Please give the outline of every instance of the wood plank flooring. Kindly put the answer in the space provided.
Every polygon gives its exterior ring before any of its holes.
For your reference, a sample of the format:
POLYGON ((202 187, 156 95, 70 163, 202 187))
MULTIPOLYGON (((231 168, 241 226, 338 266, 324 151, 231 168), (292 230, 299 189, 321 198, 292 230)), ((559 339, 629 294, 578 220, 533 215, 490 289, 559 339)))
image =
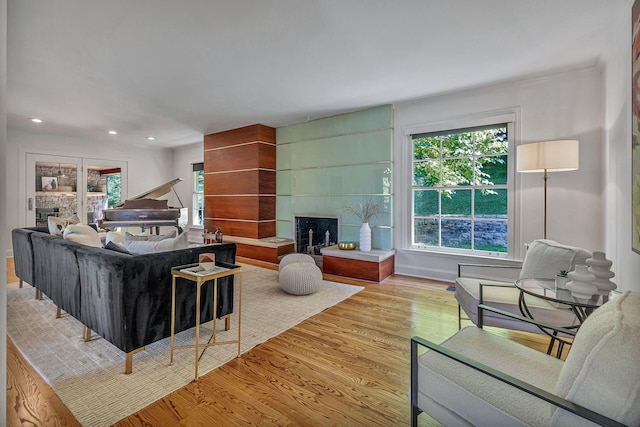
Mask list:
MULTIPOLYGON (((410 418, 407 394, 409 386, 410 358, 409 339, 416 334, 438 343, 457 331, 457 303, 445 283, 394 275, 380 284, 329 276, 325 279, 366 286, 364 290, 247 352, 243 355, 117 423, 116 426, 170 426, 174 425, 205 426, 217 425, 232 426, 260 425, 267 426, 396 426, 409 425, 410 418)), ((77 422, 46 384, 24 360, 9 340, 8 363, 8 425, 74 426, 77 422)), ((489 328, 493 332, 510 338, 545 352, 548 341, 537 335, 489 328)), ((439 425, 423 413, 420 425, 439 425)), ((269 268, 274 268, 272 264, 251 262, 269 268)))

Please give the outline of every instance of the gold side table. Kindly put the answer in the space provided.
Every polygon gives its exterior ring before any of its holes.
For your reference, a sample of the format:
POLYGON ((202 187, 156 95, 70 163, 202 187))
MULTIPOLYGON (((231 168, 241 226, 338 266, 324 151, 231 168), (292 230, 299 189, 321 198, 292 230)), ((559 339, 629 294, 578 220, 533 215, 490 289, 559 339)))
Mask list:
POLYGON ((241 266, 216 261, 214 270, 199 271, 198 263, 174 267, 171 269, 172 277, 172 296, 171 319, 170 358, 170 365, 173 365, 173 359, 174 349, 195 348, 195 379, 198 379, 198 363, 207 347, 212 346, 232 344, 237 344, 238 350, 237 356, 239 357, 241 353, 240 347, 241 341, 241 315, 242 293, 242 270, 241 266), (239 279, 237 284, 238 288, 238 333, 237 340, 225 341, 217 342, 215 337, 216 331, 217 309, 218 279, 235 274, 239 279), (175 346, 174 340, 175 330, 175 308, 176 280, 178 277, 183 278, 195 283, 196 287, 196 317, 195 344, 189 345, 175 346), (207 344, 201 344, 199 339, 200 319, 201 286, 209 280, 214 280, 213 299, 213 332, 207 344), (198 353, 202 347, 202 354, 198 353))

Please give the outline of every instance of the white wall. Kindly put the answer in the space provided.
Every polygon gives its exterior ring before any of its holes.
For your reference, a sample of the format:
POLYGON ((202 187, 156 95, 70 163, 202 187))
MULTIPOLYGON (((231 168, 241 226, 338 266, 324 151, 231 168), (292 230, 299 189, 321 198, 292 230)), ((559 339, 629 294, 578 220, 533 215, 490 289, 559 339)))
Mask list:
MULTIPOLYGON (((603 150, 603 118, 602 71, 597 66, 538 78, 499 84, 396 105, 395 126, 395 187, 396 265, 396 273, 453 281, 457 273, 457 263, 470 260, 459 257, 408 250, 406 236, 411 225, 408 221, 407 208, 411 206, 407 184, 411 171, 401 163, 402 144, 407 144, 404 134, 405 127, 462 119, 510 110, 518 112, 516 144, 555 139, 578 139, 580 143, 580 170, 571 172, 551 173, 548 183, 548 203, 547 238, 593 250, 605 250, 604 207, 604 172, 601 154, 603 150)), ((516 222, 516 259, 521 257, 523 244, 542 237, 543 221, 543 197, 542 174, 516 174, 516 196, 520 207, 516 222)))
POLYGON ((181 147, 175 148, 173 152, 174 158, 173 173, 176 178, 181 178, 185 181, 175 187, 179 197, 185 207, 189 208, 189 237, 190 241, 201 241, 203 231, 201 227, 195 228, 192 227, 193 203, 192 196, 192 173, 193 175, 192 163, 204 162, 204 146, 203 141, 197 143, 181 147))
MULTIPOLYGON (((116 142, 112 142, 101 144, 92 144, 82 139, 36 132, 9 129, 7 133, 7 145, 6 172, 9 182, 16 183, 8 187, 6 196, 7 214, 7 230, 25 225, 25 214, 20 207, 25 205, 23 198, 26 192, 24 172, 27 152, 116 160, 127 162, 128 166, 128 195, 133 196, 173 179, 173 153, 171 149, 147 147, 136 147, 120 145, 116 142)), ((11 241, 5 246, 11 254, 11 241)), ((174 202, 170 197, 170 205, 174 202)), ((188 184, 179 183, 183 186, 188 184)))
MULTIPOLYGON (((8 163, 6 155, 6 65, 7 51, 6 47, 7 33, 7 4, 6 0, 0 0, 0 157, 4 162, 4 166, 0 171, 0 201, 6 201, 6 193, 8 185, 6 167, 8 163)), ((0 424, 6 420, 6 334, 6 318, 7 314, 6 299, 6 285, 0 292, 0 424)), ((0 248, 10 245, 7 231, 7 221, 6 217, 7 203, 4 202, 0 204, 0 248)), ((0 283, 6 284, 6 262, 0 262, 0 283)))
POLYGON ((613 280, 621 291, 630 290, 640 291, 640 255, 632 251, 631 232, 632 223, 631 210, 631 89, 631 11, 632 1, 628 0, 619 6, 618 20, 612 24, 610 40, 604 58, 605 65, 604 72, 605 104, 606 108, 605 123, 605 139, 606 145, 604 153, 607 181, 606 191, 607 195, 605 220, 606 228, 606 252, 608 257, 614 261, 613 270, 616 274, 613 280))

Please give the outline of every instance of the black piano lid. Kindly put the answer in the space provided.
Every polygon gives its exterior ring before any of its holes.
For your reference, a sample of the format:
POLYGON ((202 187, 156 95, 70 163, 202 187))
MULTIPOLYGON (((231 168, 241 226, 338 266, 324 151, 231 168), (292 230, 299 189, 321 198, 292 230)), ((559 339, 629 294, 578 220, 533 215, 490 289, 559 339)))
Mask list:
MULTIPOLYGON (((133 197, 126 199, 128 200, 143 199, 141 198, 155 199, 169 193, 173 188, 173 186, 184 180, 181 178, 177 178, 133 197)), ((125 204, 126 200, 112 206, 115 208, 121 208, 125 204)), ((180 200, 181 206, 182 204, 180 200)))

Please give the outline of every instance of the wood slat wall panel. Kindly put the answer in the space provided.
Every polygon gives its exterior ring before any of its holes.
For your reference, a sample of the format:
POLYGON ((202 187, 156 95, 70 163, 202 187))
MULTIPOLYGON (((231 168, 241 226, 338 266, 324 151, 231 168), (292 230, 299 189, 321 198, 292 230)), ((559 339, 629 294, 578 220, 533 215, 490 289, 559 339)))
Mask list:
POLYGON ((276 145, 276 129, 260 124, 255 124, 244 127, 213 134, 205 135, 204 140, 204 150, 207 150, 255 141, 260 141, 276 145))
POLYGON ((258 144, 259 158, 259 164, 261 168, 267 169, 271 169, 275 171, 276 167, 276 146, 268 144, 258 144))
POLYGON ((205 136, 204 166, 205 176, 205 228, 213 230, 219 226, 226 235, 253 238, 275 237, 276 146, 276 129, 261 125, 252 125, 241 128, 205 136))
POLYGON ((260 168, 260 143, 257 142, 244 145, 235 146, 214 150, 204 151, 204 173, 252 169, 260 168))
POLYGON ((217 227, 220 227, 224 234, 234 236, 261 239, 275 236, 276 226, 275 220, 263 222, 253 221, 240 221, 212 219, 205 218, 204 224, 205 222, 204 228, 210 230, 216 230, 217 227))
POLYGON ((255 170, 235 171, 205 174, 205 194, 212 195, 262 194, 276 194, 276 171, 253 169, 255 170))
POLYGON ((248 196, 205 196, 205 206, 206 218, 225 219, 255 220, 259 221, 264 220, 271 220, 275 217, 276 201, 276 196, 248 196))

